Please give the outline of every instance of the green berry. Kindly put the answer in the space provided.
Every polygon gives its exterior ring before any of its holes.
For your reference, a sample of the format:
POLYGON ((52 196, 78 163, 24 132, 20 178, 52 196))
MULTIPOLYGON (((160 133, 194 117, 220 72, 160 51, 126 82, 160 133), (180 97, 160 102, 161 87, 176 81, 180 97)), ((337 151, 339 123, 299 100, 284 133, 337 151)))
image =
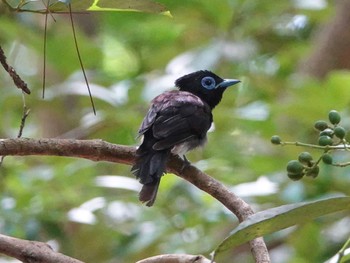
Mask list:
POLYGON ((287 173, 287 175, 291 180, 296 181, 302 179, 302 178, 304 175, 304 173, 297 173, 299 174, 293 173, 287 173))
POLYGON ((277 145, 281 144, 281 138, 277 135, 275 135, 271 137, 271 143, 277 145))
POLYGON ((337 125, 340 122, 341 118, 340 114, 335 110, 331 110, 329 113, 328 118, 329 116, 329 120, 333 125, 337 125))
POLYGON ((332 129, 328 128, 320 132, 320 136, 326 136, 333 137, 334 133, 334 131, 332 129))
POLYGON ((287 172, 294 173, 301 173, 303 171, 304 167, 301 162, 300 162, 296 160, 292 160, 288 162, 287 167, 287 172))
POLYGON ((312 177, 315 178, 318 176, 319 172, 319 166, 314 166, 316 167, 313 167, 306 172, 306 176, 312 177))
POLYGON ((336 136, 337 137, 340 139, 344 139, 344 138, 346 134, 346 132, 344 128, 340 126, 338 126, 334 128, 334 133, 336 136))
POLYGON ((322 146, 332 145, 333 142, 331 137, 324 135, 322 136, 320 136, 318 142, 319 145, 322 146))
POLYGON ((324 120, 320 120, 316 122, 315 122, 314 126, 317 130, 322 131, 326 129, 327 127, 328 129, 328 125, 327 122, 323 121, 324 120))
POLYGON ((325 164, 331 165, 333 163, 333 159, 331 155, 327 153, 325 153, 324 155, 323 153, 322 160, 325 164))
POLYGON ((304 167, 299 161, 295 160, 292 160, 288 162, 287 167, 287 175, 290 179, 295 180, 293 181, 300 180, 304 175, 304 167))
POLYGON ((299 162, 303 163, 301 164, 309 165, 313 159, 310 153, 308 152, 303 152, 299 154, 298 158, 299 162))

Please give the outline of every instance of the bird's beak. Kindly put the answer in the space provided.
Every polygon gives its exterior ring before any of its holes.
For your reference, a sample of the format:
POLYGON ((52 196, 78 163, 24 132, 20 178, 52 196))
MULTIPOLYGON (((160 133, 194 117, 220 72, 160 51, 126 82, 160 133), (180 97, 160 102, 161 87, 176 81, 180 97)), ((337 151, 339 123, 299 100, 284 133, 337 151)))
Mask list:
POLYGON ((217 85, 216 88, 226 88, 230 86, 234 85, 242 81, 235 79, 224 79, 224 81, 217 85))

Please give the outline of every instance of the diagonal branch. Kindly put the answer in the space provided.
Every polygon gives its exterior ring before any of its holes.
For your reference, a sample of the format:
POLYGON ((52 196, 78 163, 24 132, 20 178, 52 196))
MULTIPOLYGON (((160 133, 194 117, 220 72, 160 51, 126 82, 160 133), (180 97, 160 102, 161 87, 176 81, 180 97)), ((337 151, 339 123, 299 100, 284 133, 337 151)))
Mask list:
POLYGON ((33 241, 29 241, 11 237, 6 236, 0 234, 0 253, 2 253, 20 260, 25 263, 84 263, 78 260, 53 251, 51 247, 45 243, 33 241))
MULTIPOLYGON (((106 161, 127 164, 129 165, 133 163, 135 156, 135 147, 113 144, 100 140, 85 140, 63 139, 39 139, 17 138, 15 139, 0 139, 0 155, 12 155, 21 156, 34 155, 57 156, 61 156, 83 158, 95 161, 106 161)), ((240 222, 245 220, 254 213, 251 207, 227 188, 223 184, 191 165, 186 166, 183 160, 177 156, 171 156, 167 166, 167 170, 181 177, 212 196, 223 204, 227 208, 237 216, 240 222)), ((251 249, 256 262, 270 262, 268 252, 265 244, 262 238, 257 238, 250 242, 251 249)))
POLYGON ((27 85, 16 72, 13 67, 9 66, 6 60, 6 57, 4 52, 1 46, 0 47, 0 62, 1 64, 8 73, 11 78, 12 78, 15 85, 24 92, 28 94, 32 93, 31 92, 27 86, 27 85))

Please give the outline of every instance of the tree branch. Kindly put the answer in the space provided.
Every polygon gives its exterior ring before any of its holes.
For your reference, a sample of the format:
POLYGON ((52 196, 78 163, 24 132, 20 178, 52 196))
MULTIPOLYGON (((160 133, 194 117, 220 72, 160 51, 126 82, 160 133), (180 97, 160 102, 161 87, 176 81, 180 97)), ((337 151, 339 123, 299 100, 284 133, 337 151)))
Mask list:
POLYGON ((7 63, 5 54, 1 46, 0 47, 0 63, 8 73, 11 78, 12 78, 15 85, 24 92, 28 94, 32 93, 31 92, 27 86, 27 85, 16 72, 13 67, 9 66, 7 63))
POLYGON ((49 245, 45 243, 34 241, 29 241, 11 237, 6 236, 0 234, 0 253, 2 253, 15 258, 25 263, 84 263, 78 260, 53 251, 49 245))
POLYGON ((135 263, 209 263, 212 261, 208 259, 201 255, 197 255, 179 254, 163 254, 165 255, 160 255, 144 259, 137 262, 135 263))
MULTIPOLYGON (((35 155, 58 156, 75 157, 88 159, 94 161, 106 161, 126 164, 130 165, 134 162, 135 154, 135 147, 112 144, 101 140, 85 140, 63 139, 39 139, 17 138, 15 139, 0 139, 0 155, 13 155, 20 156, 35 155)), ((254 213, 251 207, 227 188, 223 184, 191 165, 186 166, 183 160, 177 156, 171 156, 167 165, 167 170, 190 182, 200 189, 206 192, 222 203, 228 209, 235 214, 240 222, 245 220, 254 213)), ((262 238, 258 238, 250 241, 251 250, 256 262, 263 263, 270 261, 266 246, 262 238)))

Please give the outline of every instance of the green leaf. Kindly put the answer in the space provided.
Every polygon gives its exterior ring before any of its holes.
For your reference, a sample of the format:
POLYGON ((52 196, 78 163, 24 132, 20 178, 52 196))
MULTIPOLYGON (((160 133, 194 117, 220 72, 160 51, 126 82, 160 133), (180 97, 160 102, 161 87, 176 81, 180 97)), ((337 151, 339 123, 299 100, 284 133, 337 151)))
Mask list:
MULTIPOLYGON (((162 5, 158 3, 148 0, 138 1, 140 0, 82 0, 71 1, 72 12, 101 11, 132 11, 137 12, 158 13, 162 13, 171 16, 169 11, 162 5)), ((49 10, 52 12, 68 12, 67 3, 62 0, 55 3, 50 6, 49 10)))
POLYGON ((215 256, 224 251, 253 239, 294 225, 303 223, 324 215, 343 210, 350 209, 350 197, 334 197, 326 199, 308 202, 297 203, 273 208, 257 213, 251 216, 246 220, 238 225, 231 233, 217 248, 214 252, 214 256, 215 256))
POLYGON ((350 254, 347 254, 343 256, 340 258, 340 263, 346 263, 350 262, 350 254))

